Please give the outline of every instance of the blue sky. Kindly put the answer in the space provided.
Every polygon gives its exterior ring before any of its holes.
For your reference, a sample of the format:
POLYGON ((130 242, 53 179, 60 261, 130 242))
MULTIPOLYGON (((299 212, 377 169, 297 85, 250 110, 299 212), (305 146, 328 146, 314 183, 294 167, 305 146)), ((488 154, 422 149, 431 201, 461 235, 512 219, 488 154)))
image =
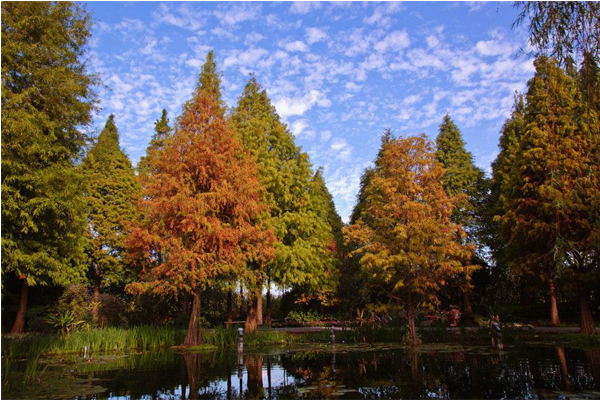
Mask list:
POLYGON ((250 73, 254 73, 299 144, 309 154, 314 167, 323 166, 327 185, 334 198, 338 212, 346 221, 354 205, 362 171, 371 164, 378 149, 380 134, 389 126, 397 136, 424 133, 434 140, 443 116, 448 112, 460 129, 477 165, 489 172, 490 163, 496 156, 500 128, 511 110, 515 90, 523 91, 534 72, 532 60, 518 51, 527 46, 527 31, 510 28, 518 13, 510 3, 487 2, 321 3, 316 2, 234 3, 89 2, 86 6, 96 21, 90 46, 88 65, 90 72, 99 73, 105 86, 98 89, 101 109, 95 117, 93 129, 98 133, 110 113, 114 114, 121 137, 121 144, 135 165, 144 153, 162 109, 166 108, 172 121, 179 115, 181 105, 189 99, 208 50, 213 49, 222 78, 222 90, 228 106, 234 106, 250 73))

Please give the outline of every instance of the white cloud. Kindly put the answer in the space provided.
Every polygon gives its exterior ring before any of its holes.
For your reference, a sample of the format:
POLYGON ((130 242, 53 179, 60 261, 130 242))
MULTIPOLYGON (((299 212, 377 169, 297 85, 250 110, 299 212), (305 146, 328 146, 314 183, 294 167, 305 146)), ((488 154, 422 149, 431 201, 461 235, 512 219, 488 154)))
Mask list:
POLYGON ((352 152, 352 147, 348 144, 346 140, 342 138, 334 138, 330 146, 331 150, 333 150, 337 157, 343 160, 345 160, 349 158, 352 152))
POLYGON ((306 29, 306 35, 308 44, 311 45, 318 42, 322 41, 328 38, 328 37, 327 33, 320 29, 315 27, 311 27, 306 29))
POLYGON ((513 52, 513 48, 505 42, 501 42, 494 40, 490 40, 488 41, 481 41, 477 42, 475 48, 478 53, 483 56, 493 56, 508 55, 513 52))
POLYGON ((426 41, 429 49, 438 47, 440 45, 440 41, 435 35, 431 35, 426 38, 426 41))
POLYGON ((223 63, 223 68, 226 69, 230 67, 235 66, 254 67, 260 59, 264 56, 268 54, 267 50, 260 48, 251 48, 245 51, 241 51, 237 50, 232 52, 230 56, 226 57, 223 63))
POLYGON ((294 136, 297 137, 302 134, 303 131, 308 127, 308 123, 303 119, 301 119, 296 121, 291 124, 291 130, 294 136))
POLYGON ((298 41, 290 42, 288 43, 283 46, 287 51, 292 52, 307 52, 308 48, 306 44, 301 41, 297 40, 298 41))
POLYGON ((186 64, 192 68, 199 70, 203 64, 204 62, 205 61, 196 58, 192 58, 187 60, 186 59, 186 64))
POLYGON ((407 48, 410 44, 409 34, 405 31, 394 31, 386 36, 384 39, 375 44, 375 49, 379 52, 384 52, 388 50, 397 51, 407 48))
POLYGON ((211 33, 216 36, 220 38, 224 38, 232 40, 236 40, 236 37, 231 31, 220 26, 217 26, 211 30, 211 33))
POLYGON ((371 16, 364 19, 364 22, 370 25, 375 25, 380 26, 387 27, 391 24, 392 20, 390 16, 402 10, 402 6, 400 2, 389 2, 384 5, 377 6, 371 16))
POLYGON ((467 1, 466 4, 469 9, 470 13, 471 12, 477 11, 483 8, 487 3, 488 2, 482 1, 467 1))
POLYGON ((260 14, 260 5, 257 6, 257 3, 238 3, 232 6, 228 5, 214 12, 215 15, 218 19, 221 25, 224 25, 232 27, 239 23, 256 19, 260 14))
POLYGON ((327 99, 324 94, 317 90, 312 90, 307 94, 300 98, 281 97, 275 104, 278 113, 281 117, 285 118, 289 116, 302 115, 316 104, 322 107, 328 107, 331 105, 331 101, 327 99))
POLYGON ((353 82, 347 82, 345 86, 347 90, 354 91, 359 91, 362 87, 362 85, 358 85, 353 82))
POLYGON ((294 1, 290 9, 291 12, 297 14, 306 14, 313 10, 317 10, 321 8, 321 6, 322 6, 320 2, 306 1, 294 1))
POLYGON ((411 95, 404 98, 404 100, 402 102, 403 105, 407 106, 412 105, 416 103, 421 100, 422 96, 420 95, 411 95))
POLYGON ((245 36, 245 42, 243 43, 248 44, 255 43, 261 41, 265 39, 265 36, 259 33, 255 32, 251 32, 245 36))
POLYGON ((173 25, 183 29, 194 30, 200 29, 204 24, 206 20, 206 15, 202 12, 192 8, 186 4, 182 5, 173 12, 171 10, 167 4, 161 3, 158 8, 153 14, 154 19, 159 22, 173 25))

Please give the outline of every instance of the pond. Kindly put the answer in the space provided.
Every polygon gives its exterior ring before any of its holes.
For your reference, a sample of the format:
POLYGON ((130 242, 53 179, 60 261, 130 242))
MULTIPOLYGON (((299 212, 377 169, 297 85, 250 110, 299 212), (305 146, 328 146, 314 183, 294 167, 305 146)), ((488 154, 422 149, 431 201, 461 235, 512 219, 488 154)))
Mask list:
POLYGON ((276 349, 267 351, 180 353, 170 350, 155 351, 126 355, 93 355, 87 358, 77 355, 4 363, 2 370, 2 398, 80 398, 136 399, 221 398, 369 398, 600 398, 600 350, 582 350, 559 347, 508 347, 501 351, 487 346, 433 345, 420 347, 416 350, 394 346, 307 345, 303 348, 276 349))

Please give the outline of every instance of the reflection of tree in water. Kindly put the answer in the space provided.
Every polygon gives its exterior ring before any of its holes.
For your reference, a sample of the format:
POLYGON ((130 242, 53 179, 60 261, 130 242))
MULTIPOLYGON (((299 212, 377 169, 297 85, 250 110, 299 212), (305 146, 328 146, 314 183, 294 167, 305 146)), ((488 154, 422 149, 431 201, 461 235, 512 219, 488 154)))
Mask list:
POLYGON ((245 357, 245 361, 247 372, 247 387, 246 398, 251 399, 261 399, 265 397, 265 393, 263 384, 262 363, 263 365, 262 355, 248 355, 245 357))
POLYGON ((589 363, 591 372, 594 382, 594 386, 595 390, 600 391, 600 349, 591 349, 585 351, 586 357, 589 363))
MULTIPOLYGON (((152 352, 131 356, 96 356, 94 362, 63 363, 38 368, 45 370, 41 389, 35 389, 38 385, 30 385, 30 389, 23 387, 17 392, 9 388, 6 396, 22 398, 57 397, 48 394, 52 387, 64 386, 62 393, 68 392, 67 386, 77 388, 77 393, 90 393, 101 384, 102 390, 95 392, 102 396, 129 396, 133 398, 151 397, 195 399, 200 398, 266 398, 315 397, 414 398, 437 397, 466 398, 491 398, 554 397, 566 391, 600 390, 600 350, 581 350, 549 347, 528 349, 524 351, 509 350, 502 354, 495 349, 474 349, 465 352, 447 351, 415 352, 399 349, 376 351, 339 351, 303 352, 275 355, 244 355, 241 359, 241 369, 248 378, 240 390, 238 378, 238 358, 236 352, 220 352, 182 355, 169 352, 152 352), (263 367, 267 369, 263 382, 263 367), (271 378, 273 370, 279 371, 271 378), (84 384, 89 390, 82 390, 84 384)), ((16 379, 23 376, 22 365, 17 364, 6 370, 10 376, 16 379)))

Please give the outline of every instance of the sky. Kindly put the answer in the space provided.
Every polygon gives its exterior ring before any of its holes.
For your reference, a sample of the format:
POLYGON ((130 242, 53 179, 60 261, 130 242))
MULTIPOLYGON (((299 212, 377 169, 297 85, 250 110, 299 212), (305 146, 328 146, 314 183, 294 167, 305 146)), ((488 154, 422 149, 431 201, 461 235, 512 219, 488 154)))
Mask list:
POLYGON ((497 155, 500 128, 511 112, 515 91, 523 92, 534 72, 533 61, 527 54, 527 32, 525 27, 512 28, 518 13, 509 2, 234 2, 84 2, 95 21, 86 62, 90 72, 99 74, 103 84, 97 91, 100 102, 91 130, 97 136, 110 114, 114 114, 122 146, 135 166, 145 151, 164 107, 172 123, 180 113, 182 104, 190 99, 208 50, 214 50, 218 69, 222 74, 222 91, 228 107, 234 107, 250 74, 254 73, 299 146, 308 153, 314 168, 323 167, 326 183, 341 216, 346 223, 355 203, 361 175, 372 163, 379 148, 381 134, 388 127, 398 137, 424 133, 434 141, 443 117, 447 112, 459 128, 476 164, 489 174, 491 163, 497 155))

